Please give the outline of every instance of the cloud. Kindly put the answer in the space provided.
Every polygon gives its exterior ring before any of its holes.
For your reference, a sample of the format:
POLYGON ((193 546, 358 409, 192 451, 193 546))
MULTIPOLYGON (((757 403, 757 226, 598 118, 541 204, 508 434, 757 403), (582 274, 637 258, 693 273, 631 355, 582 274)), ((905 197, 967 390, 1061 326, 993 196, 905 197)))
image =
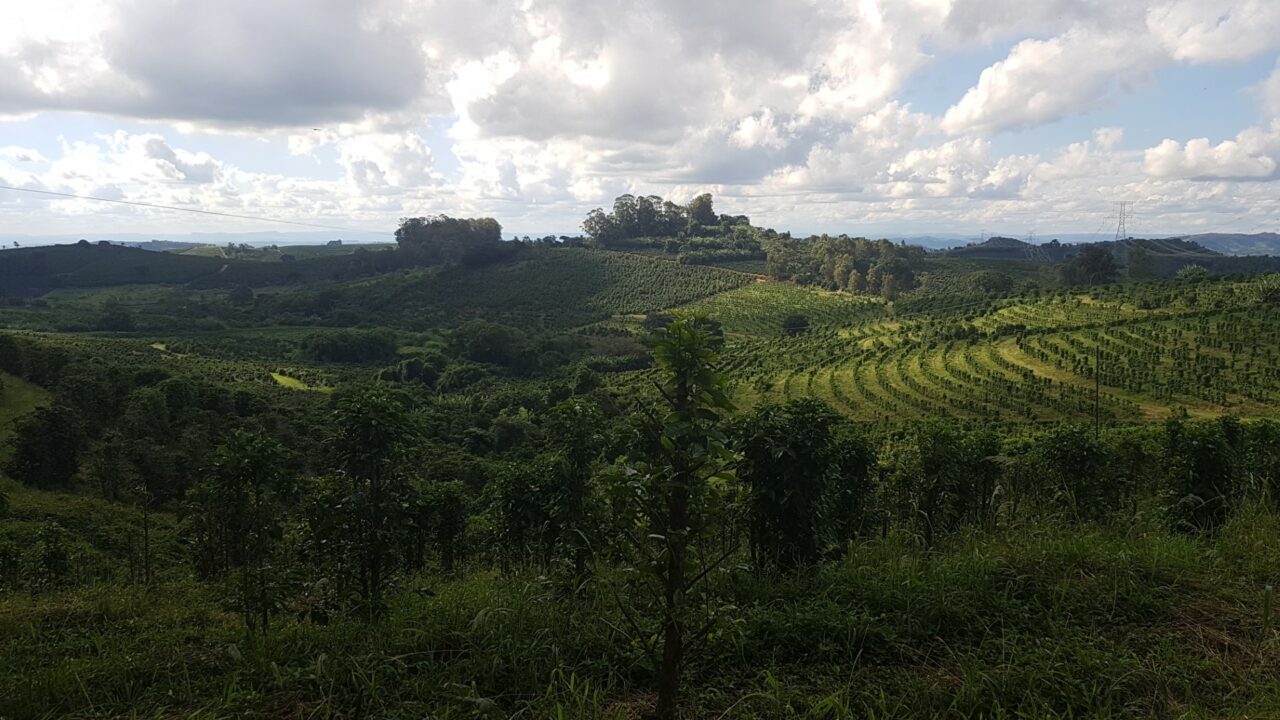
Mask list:
POLYGON ((0 146, 0 159, 7 159, 22 163, 46 163, 49 161, 37 150, 12 145, 10 146, 0 146))
POLYGON ((362 191, 371 193, 396 192, 406 189, 420 188, 439 184, 441 179, 433 170, 433 158, 430 150, 421 136, 415 133, 399 134, 365 134, 342 141, 340 145, 340 163, 345 170, 348 180, 362 191))
POLYGON ((1175 59, 1193 62, 1244 60, 1280 46, 1280 4, 1272 0, 1177 0, 1173 2, 1157 3, 1147 11, 1146 28, 1175 59))
MULTIPOLYGON (((1267 119, 1224 143, 1178 137, 1146 150, 1123 148, 1123 128, 1110 127, 1042 145, 1009 155, 1000 137, 1117 104, 1155 77, 1177 83, 1177 65, 1233 62, 1271 52, 1280 40, 1280 3, 1267 0, 806 0, 408 0, 46 0, 0 4, 0 116, 42 123, 80 112, 64 143, 31 141, 24 133, 0 151, 0 177, 10 184, 293 218, 389 224, 409 213, 496 214, 515 229, 570 231, 585 211, 625 191, 682 198, 712 190, 725 211, 744 212, 776 227, 917 222, 985 225, 1062 218, 1075 222, 1116 198, 1140 199, 1170 219, 1195 217, 1195 208, 1277 207, 1263 192, 1280 158, 1272 119, 1280 119, 1280 68, 1253 91, 1267 119), (946 111, 925 112, 904 100, 915 74, 993 49, 1007 50, 988 68, 965 79, 946 111)), ((103 206, 40 201, 38 207, 83 215, 103 206)), ((107 216, 157 221, 161 216, 141 210, 111 209, 107 216)))
POLYGON ((431 100, 428 63, 416 38, 378 10, 388 7, 382 1, 230 0, 208 3, 197 0, 113 0, 99 4, 101 25, 70 40, 39 35, 20 38, 0 60, 8 79, 0 82, 0 112, 14 113, 44 110, 75 110, 153 119, 185 120, 216 125, 263 127, 297 126, 355 120, 372 111, 396 110, 431 100))
POLYGON ((1144 80, 1157 65, 1160 56, 1157 48, 1140 36, 1103 34, 1089 30, 1074 29, 1062 35, 1046 40, 1026 40, 1016 44, 1007 57, 984 70, 977 83, 954 105, 947 110, 942 122, 942 128, 953 135, 972 132, 987 133, 1048 123, 1068 115, 1097 109, 1118 93, 1128 91, 1144 80))
POLYGON ((1239 141, 1229 140, 1213 145, 1205 138, 1191 139, 1184 144, 1167 138, 1159 145, 1145 151, 1143 169, 1148 175, 1159 178, 1214 179, 1266 179, 1275 176, 1278 161, 1265 150, 1276 151, 1280 143, 1275 142, 1280 136, 1270 138, 1260 134, 1242 137, 1239 141))
POLYGON ((1280 119, 1280 60, 1278 60, 1275 69, 1268 78, 1251 89, 1258 100, 1261 108, 1269 117, 1280 119))

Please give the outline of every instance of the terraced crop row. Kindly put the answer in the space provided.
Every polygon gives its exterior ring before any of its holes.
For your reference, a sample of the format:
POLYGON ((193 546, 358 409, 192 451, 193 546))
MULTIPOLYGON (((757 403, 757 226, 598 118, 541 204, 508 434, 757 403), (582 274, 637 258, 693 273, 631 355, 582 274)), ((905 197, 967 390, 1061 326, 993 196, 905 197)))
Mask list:
POLYGON ((1002 299, 973 316, 940 318, 913 315, 896 318, 891 307, 846 296, 777 283, 757 283, 698 302, 694 305, 721 320, 726 332, 725 368, 748 405, 815 396, 852 418, 884 422, 933 417, 1013 422, 1109 420, 1161 419, 1173 413, 1262 415, 1280 412, 1280 308, 1259 305, 1251 282, 1217 281, 1170 294, 1167 284, 1075 295, 1002 299), (780 320, 793 312, 810 318, 810 331, 794 338, 782 334, 780 320))

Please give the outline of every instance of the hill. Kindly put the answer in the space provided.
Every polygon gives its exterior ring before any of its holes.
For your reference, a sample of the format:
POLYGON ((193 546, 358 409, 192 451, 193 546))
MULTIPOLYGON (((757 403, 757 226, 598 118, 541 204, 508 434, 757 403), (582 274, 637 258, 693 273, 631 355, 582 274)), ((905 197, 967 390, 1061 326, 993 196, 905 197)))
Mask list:
POLYGON ((344 247, 340 252, 320 251, 296 262, 286 262, 282 254, 276 258, 282 262, 262 262, 258 259, 230 259, 212 256, 208 253, 158 252, 106 243, 83 243, 0 250, 0 295, 36 297, 57 289, 119 286, 144 284, 188 285, 205 288, 247 286, 254 287, 347 279, 399 269, 416 263, 404 255, 356 246, 349 251, 344 247))
POLYGON ((209 245, 185 245, 174 250, 184 255, 211 257, 232 260, 249 260, 265 262, 290 262, 325 257, 351 255, 358 251, 367 252, 376 252, 396 249, 395 243, 335 244, 320 245, 292 245, 282 246, 274 245, 259 247, 244 245, 213 246, 209 245))
POLYGON ((1233 256, 1273 256, 1280 255, 1280 233, 1261 233, 1249 234, 1227 233, 1208 233, 1186 236, 1181 239, 1195 242, 1218 253, 1233 256))

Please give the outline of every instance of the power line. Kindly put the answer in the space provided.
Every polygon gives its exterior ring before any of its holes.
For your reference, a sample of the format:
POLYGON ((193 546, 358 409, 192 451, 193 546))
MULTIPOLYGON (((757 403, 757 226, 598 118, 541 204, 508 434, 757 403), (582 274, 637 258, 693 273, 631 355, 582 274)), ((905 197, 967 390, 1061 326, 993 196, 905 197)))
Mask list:
POLYGON ((251 220, 355 233, 386 235, 386 231, 376 231, 356 229, 346 227, 239 214, 176 206, 172 206, 136 201, 132 201, 66 193, 28 188, 23 188, 0 185, 0 190, 6 190, 75 199, 88 200, 134 206, 231 218, 251 220))

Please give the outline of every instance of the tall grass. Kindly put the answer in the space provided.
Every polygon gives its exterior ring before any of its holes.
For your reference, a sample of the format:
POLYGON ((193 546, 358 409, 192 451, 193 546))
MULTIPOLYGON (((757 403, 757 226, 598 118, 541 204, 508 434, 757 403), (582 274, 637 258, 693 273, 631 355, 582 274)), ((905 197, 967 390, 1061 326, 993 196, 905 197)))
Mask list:
MULTIPOLYGON (((1263 607, 1265 583, 1274 581, 1279 518, 1261 505, 1242 510, 1214 541, 1116 529, 1019 529, 996 535, 958 536, 932 553, 893 538, 857 545, 841 560, 790 577, 731 572, 715 586, 731 606, 691 667, 687 684, 689 717, 732 718, 1264 717, 1280 712, 1280 640, 1263 607)), ((581 587, 530 572, 473 571, 462 579, 411 577, 395 592, 387 618, 373 624, 340 618, 323 627, 283 617, 266 639, 244 635, 238 615, 220 605, 212 588, 173 575, 150 591, 117 580, 0 596, 0 716, 11 718, 182 715, 213 717, 639 718, 651 705, 652 670, 624 632, 605 577, 581 587)))

